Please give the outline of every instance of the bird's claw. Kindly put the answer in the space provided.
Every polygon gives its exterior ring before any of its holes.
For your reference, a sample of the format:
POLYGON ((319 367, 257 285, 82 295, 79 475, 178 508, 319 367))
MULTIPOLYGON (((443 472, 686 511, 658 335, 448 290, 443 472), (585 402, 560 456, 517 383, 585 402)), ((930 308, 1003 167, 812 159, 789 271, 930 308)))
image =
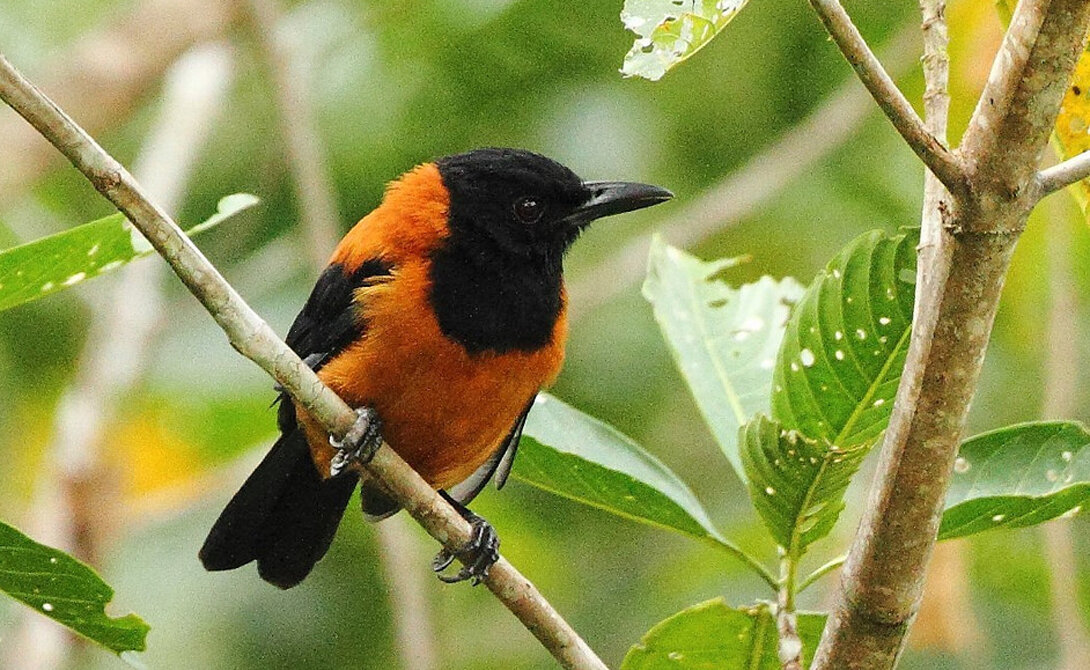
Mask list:
POLYGON ((369 407, 361 407, 356 409, 357 419, 341 441, 330 436, 328 443, 337 450, 330 462, 330 476, 335 477, 344 471, 347 467, 353 463, 365 464, 371 460, 382 443, 381 428, 381 422, 375 410, 369 407))
POLYGON ((448 583, 456 583, 469 579, 472 585, 476 585, 486 578, 492 565, 499 559, 499 538, 493 526, 483 518, 466 510, 460 510, 472 528, 472 534, 465 546, 455 552, 444 549, 439 552, 433 560, 432 567, 441 581, 448 583), (463 567, 454 575, 440 574, 458 557, 463 563, 463 567))

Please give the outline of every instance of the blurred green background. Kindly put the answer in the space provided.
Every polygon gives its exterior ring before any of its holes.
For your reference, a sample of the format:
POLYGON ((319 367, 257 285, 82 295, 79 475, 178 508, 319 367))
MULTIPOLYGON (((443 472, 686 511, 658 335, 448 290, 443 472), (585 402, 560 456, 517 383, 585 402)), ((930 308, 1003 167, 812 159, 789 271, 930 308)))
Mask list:
MULTIPOLYGON (((617 426, 667 463, 687 481, 728 536, 771 561, 775 557, 743 490, 711 438, 673 365, 635 281, 606 270, 605 263, 670 219, 669 242, 687 224, 678 215, 785 135, 850 80, 850 72, 803 1, 753 2, 713 44, 657 83, 621 79, 617 69, 632 40, 618 19, 620 2, 555 3, 529 0, 411 0, 395 3, 312 0, 283 6, 277 34, 304 65, 294 75, 307 91, 336 197, 341 232, 378 204, 385 183, 418 162, 479 146, 521 146, 553 156, 587 179, 627 179, 663 184, 679 196, 673 204, 598 224, 577 244, 566 263, 574 315, 566 367, 553 392, 570 403, 617 426), (589 288, 608 298, 589 300, 589 288)), ((34 518, 77 511, 96 553, 92 560, 117 592, 113 612, 137 611, 153 626, 144 663, 151 668, 397 668, 400 663, 385 559, 421 588, 437 669, 550 668, 553 660, 486 590, 441 585, 427 570, 434 546, 415 525, 395 518, 402 547, 384 559, 373 528, 350 510, 330 554, 302 586, 283 593, 260 581, 252 569, 212 575, 202 571, 195 554, 211 522, 275 433, 270 380, 236 353, 175 280, 165 278, 164 317, 149 343, 149 358, 106 430, 92 484, 79 499, 41 497, 59 454, 48 451, 56 407, 85 355, 93 314, 107 308, 113 277, 0 314, 0 517, 33 534, 34 518)), ((162 77, 173 56, 117 96, 96 99, 100 72, 140 69, 138 42, 185 43, 174 34, 224 13, 235 15, 188 40, 228 42, 233 77, 175 214, 181 222, 198 223, 230 192, 254 192, 264 203, 199 238, 199 245, 278 332, 284 333, 313 283, 271 83, 250 14, 225 0, 68 1, 4 0, 0 7, 0 51, 62 101, 66 82, 81 82, 89 94, 62 104, 76 120, 95 119, 94 135, 126 165, 134 162, 163 111, 162 77)), ((683 537, 630 523, 514 482, 500 494, 486 492, 474 507, 500 530, 504 551, 613 667, 650 626, 682 608, 719 595, 739 606, 770 595, 732 559, 683 537)), ((788 158, 808 165, 757 208, 689 247, 704 257, 751 255, 729 280, 792 275, 805 282, 858 232, 918 224, 922 167, 873 108, 829 154, 788 158)), ((995 533, 942 549, 905 668, 1058 668, 1060 642, 1049 591, 1050 568, 1040 530, 995 533)), ((1069 197, 1058 194, 1038 210, 1019 250, 971 418, 971 432, 1041 416, 1048 357, 1049 261, 1064 253, 1076 258, 1070 282, 1087 296, 1089 235, 1069 197)), ((58 157, 32 169, 14 159, 31 149, 0 132, 0 247, 98 218, 112 209, 58 157)), ((969 115, 1001 32, 990 3, 957 0, 950 5, 955 127, 969 115)), ((918 20, 916 3, 849 3, 849 11, 879 52, 918 20)), ((46 667, 9 652, 26 629, 21 607, 0 599, 0 666, 46 667)), ((850 539, 870 474, 865 465, 838 531, 814 550, 813 565, 844 551, 850 539)), ((75 647, 61 668, 117 668, 120 662, 98 649, 75 647)), ((1078 517, 1069 523, 1081 569, 1086 567, 1090 528, 1078 517)), ((803 608, 826 609, 834 578, 803 595, 803 608)), ((918 67, 901 67, 899 80, 914 100, 921 94, 918 67)), ((1084 616, 1090 614, 1090 582, 1079 568, 1075 594, 1084 616)), ((1076 384, 1073 419, 1088 418, 1086 385, 1076 384)), ((896 59, 913 65, 919 40, 900 40, 896 59)), ((1090 334, 1073 330, 1081 361, 1090 360, 1090 334)), ((20 121, 4 107, 0 129, 14 129, 20 121)))

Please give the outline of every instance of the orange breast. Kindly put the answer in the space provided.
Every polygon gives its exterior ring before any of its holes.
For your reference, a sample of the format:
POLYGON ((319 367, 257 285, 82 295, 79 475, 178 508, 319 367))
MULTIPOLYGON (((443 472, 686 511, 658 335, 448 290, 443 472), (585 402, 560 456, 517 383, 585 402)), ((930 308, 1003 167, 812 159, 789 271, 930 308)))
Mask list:
MULTIPOLYGON (((547 346, 532 352, 485 353, 470 355, 462 346, 443 335, 429 303, 428 257, 449 233, 446 222, 450 199, 435 164, 424 164, 390 185, 381 206, 358 223, 344 238, 330 260, 351 272, 366 260, 379 258, 393 266, 393 276, 357 289, 356 298, 360 317, 366 324, 365 336, 335 357, 319 370, 318 376, 353 407, 372 406, 383 420, 383 438, 435 488, 447 488, 465 479, 484 463, 507 435, 524 406, 537 391, 553 382, 562 364, 567 325, 563 308, 547 346)), ((332 453, 326 433, 307 415, 298 414, 320 470, 327 472, 332 453)))
POLYGON ((428 283, 425 263, 418 261, 399 265, 392 280, 358 290, 357 295, 367 327, 365 337, 322 368, 318 376, 352 406, 371 405, 383 420, 383 434, 388 444, 436 488, 447 488, 467 478, 496 450, 531 397, 554 380, 563 362, 566 321, 563 314, 555 327, 552 344, 533 352, 468 354, 463 347, 442 334, 428 303, 428 283))

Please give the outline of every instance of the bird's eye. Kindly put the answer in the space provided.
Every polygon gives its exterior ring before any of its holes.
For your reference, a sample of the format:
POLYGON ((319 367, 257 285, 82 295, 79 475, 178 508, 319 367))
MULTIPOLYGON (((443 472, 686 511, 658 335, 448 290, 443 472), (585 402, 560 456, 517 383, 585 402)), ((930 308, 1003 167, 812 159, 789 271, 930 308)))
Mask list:
POLYGON ((522 223, 529 224, 535 223, 542 217, 545 208, 543 202, 538 198, 531 196, 525 196, 515 201, 513 208, 515 215, 522 223))

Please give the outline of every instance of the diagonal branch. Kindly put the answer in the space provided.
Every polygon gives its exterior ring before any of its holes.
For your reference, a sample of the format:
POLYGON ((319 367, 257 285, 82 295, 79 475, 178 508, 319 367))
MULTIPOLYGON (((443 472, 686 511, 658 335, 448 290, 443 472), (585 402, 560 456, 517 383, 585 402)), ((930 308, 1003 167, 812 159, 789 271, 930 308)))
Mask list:
MULTIPOLYGON (((53 103, 22 76, 0 54, 0 97, 36 128, 82 172, 102 194, 119 208, 167 261, 188 289, 199 299, 227 335, 232 346, 275 378, 323 427, 336 437, 343 437, 355 421, 355 413, 303 363, 237 293, 167 215, 146 197, 131 175, 53 103)), ((606 666, 538 591, 502 556, 483 582, 566 668, 604 670, 606 666)), ((366 468, 431 535, 449 549, 457 550, 470 540, 470 525, 391 449, 384 444, 366 468)))
POLYGON ((895 128, 928 168, 951 192, 960 193, 965 191, 964 172, 957 156, 949 150, 928 130, 907 99, 890 77, 863 38, 838 0, 810 0, 811 5, 845 57, 895 128))
POLYGON ((1086 151, 1049 168, 1042 170, 1038 175, 1038 186, 1042 197, 1061 189, 1074 184, 1090 176, 1090 151, 1086 151))
POLYGON ((1039 159, 1054 128, 1056 113, 1072 76, 1073 64, 1082 52, 1086 41, 1086 32, 1070 32, 1085 19, 1086 0, 1022 0, 1017 6, 984 90, 964 135, 960 151, 975 188, 983 194, 992 191, 1007 204, 1024 196, 1027 207, 1035 204, 1039 194, 1032 188, 1039 159), (1028 186, 1033 193, 1025 194, 1021 190, 1028 186))
MULTIPOLYGON (((107 479, 101 451, 107 429, 120 412, 122 402, 142 375, 163 314, 161 289, 164 267, 155 263, 134 263, 125 267, 114 280, 108 300, 94 313, 74 376, 57 403, 44 463, 37 478, 36 489, 26 523, 34 536, 93 565, 100 565, 102 545, 116 527, 115 499, 118 493, 107 479)), ((183 54, 166 74, 158 116, 136 159, 135 171, 167 210, 175 210, 189 182, 198 157, 221 110, 234 70, 234 54, 228 46, 220 43, 200 45, 183 54)), ((23 670, 63 667, 71 663, 73 637, 64 629, 28 610, 27 615, 0 655, 0 667, 23 670)))

